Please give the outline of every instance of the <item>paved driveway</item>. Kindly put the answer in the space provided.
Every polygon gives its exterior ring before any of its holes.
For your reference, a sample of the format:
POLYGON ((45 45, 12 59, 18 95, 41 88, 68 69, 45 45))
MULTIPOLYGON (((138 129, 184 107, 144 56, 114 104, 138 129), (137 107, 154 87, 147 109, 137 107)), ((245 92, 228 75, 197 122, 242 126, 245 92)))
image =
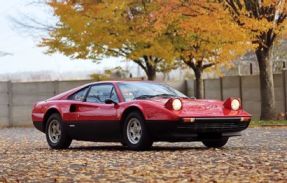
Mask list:
POLYGON ((196 142, 186 143, 155 143, 154 147, 151 151, 141 152, 136 152, 128 151, 116 143, 105 143, 73 142, 71 148, 67 150, 59 151, 49 149, 46 143, 44 134, 33 129, 25 128, 17 128, 13 129, 0 129, 0 182, 80 182, 116 181, 125 182, 205 182, 267 182, 271 181, 278 182, 287 182, 287 128, 259 128, 249 129, 245 131, 243 136, 230 139, 229 143, 222 149, 207 149, 200 143, 196 142))

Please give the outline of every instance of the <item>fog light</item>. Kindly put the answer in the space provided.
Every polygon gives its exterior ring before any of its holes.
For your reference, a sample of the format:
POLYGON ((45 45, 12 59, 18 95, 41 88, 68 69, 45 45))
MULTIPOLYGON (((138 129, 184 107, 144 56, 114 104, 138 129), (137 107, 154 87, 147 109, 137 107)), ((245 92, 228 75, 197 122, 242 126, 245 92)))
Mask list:
POLYGON ((251 121, 250 120, 252 119, 249 117, 241 117, 241 122, 251 121))

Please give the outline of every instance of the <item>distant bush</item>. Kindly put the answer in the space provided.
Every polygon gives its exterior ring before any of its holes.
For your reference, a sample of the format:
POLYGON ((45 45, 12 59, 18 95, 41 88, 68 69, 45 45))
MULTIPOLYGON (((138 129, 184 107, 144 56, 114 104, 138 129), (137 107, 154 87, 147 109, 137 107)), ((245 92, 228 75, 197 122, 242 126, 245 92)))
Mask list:
POLYGON ((129 72, 120 67, 116 67, 112 69, 105 70, 104 73, 100 74, 102 73, 95 73, 90 75, 91 79, 95 80, 96 81, 101 81, 113 79, 124 79, 129 77, 129 72))

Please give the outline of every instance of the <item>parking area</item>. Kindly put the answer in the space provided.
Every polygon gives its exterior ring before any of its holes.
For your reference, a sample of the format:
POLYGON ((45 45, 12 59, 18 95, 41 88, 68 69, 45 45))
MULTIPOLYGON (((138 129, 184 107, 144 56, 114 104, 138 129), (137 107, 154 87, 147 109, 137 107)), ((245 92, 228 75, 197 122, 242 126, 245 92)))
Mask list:
POLYGON ((128 151, 117 143, 113 143, 73 142, 71 148, 67 150, 50 150, 46 144, 45 135, 32 128, 11 128, 9 129, 0 129, 0 182, 96 182, 100 181, 111 182, 208 182, 268 182, 272 181, 277 182, 287 182, 287 128, 252 128, 245 131, 241 137, 231 138, 228 144, 222 149, 206 149, 200 142, 180 143, 164 143, 166 142, 155 143, 151 151, 139 152, 128 151))

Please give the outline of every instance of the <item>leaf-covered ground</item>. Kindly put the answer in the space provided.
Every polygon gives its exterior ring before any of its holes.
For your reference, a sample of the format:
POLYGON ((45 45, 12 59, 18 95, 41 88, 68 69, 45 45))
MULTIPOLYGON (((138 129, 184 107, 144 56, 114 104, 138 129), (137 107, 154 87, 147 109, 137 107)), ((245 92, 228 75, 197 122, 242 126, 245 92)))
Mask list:
POLYGON ((26 128, 18 128, 14 129, 0 129, 0 182, 100 182, 200 182, 287 182, 287 128, 255 128, 246 130, 241 137, 232 138, 226 146, 222 149, 206 149, 200 142, 182 143, 155 143, 152 150, 144 152, 138 152, 128 151, 116 143, 102 143, 80 142, 74 141, 70 149, 61 151, 51 150, 47 146, 44 135, 34 129, 26 128))

